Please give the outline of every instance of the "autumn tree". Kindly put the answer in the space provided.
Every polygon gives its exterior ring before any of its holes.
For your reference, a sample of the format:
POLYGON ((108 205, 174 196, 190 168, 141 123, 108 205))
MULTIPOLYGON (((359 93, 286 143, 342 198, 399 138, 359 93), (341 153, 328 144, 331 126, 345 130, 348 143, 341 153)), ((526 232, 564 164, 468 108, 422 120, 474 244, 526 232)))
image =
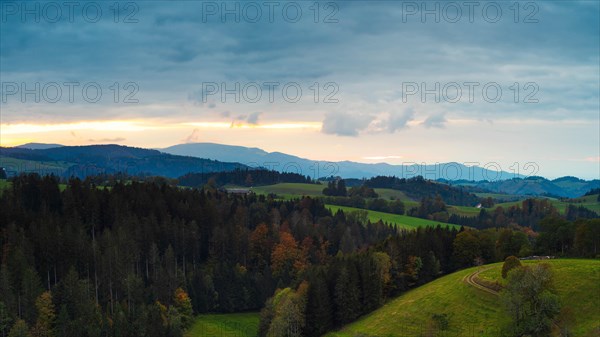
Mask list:
POLYGON ((270 256, 272 247, 272 241, 269 235, 269 229, 265 223, 261 223, 251 232, 250 237, 250 256, 251 264, 257 268, 255 269, 261 270, 265 268, 269 263, 270 256))
POLYGON ((187 293, 181 288, 177 288, 175 292, 174 301, 174 306, 177 310, 181 318, 182 325, 185 327, 189 327, 192 322, 193 318, 193 313, 192 304, 190 299, 187 293))
POLYGON ((35 303, 37 310, 38 314, 36 323, 32 330, 33 337, 51 337, 55 336, 53 328, 56 317, 55 307, 52 301, 52 296, 50 292, 46 291, 39 296, 35 303))
POLYGON ((271 257, 272 270, 275 277, 279 277, 288 282, 292 280, 307 267, 307 261, 305 253, 300 247, 299 249, 297 242, 291 234, 287 232, 280 232, 280 239, 278 244, 274 248, 271 257))
POLYGON ((302 282, 296 291, 290 288, 286 288, 276 293, 272 303, 273 314, 266 336, 269 337, 298 337, 302 336, 302 331, 306 323, 305 317, 306 301, 308 286, 308 282, 302 282))

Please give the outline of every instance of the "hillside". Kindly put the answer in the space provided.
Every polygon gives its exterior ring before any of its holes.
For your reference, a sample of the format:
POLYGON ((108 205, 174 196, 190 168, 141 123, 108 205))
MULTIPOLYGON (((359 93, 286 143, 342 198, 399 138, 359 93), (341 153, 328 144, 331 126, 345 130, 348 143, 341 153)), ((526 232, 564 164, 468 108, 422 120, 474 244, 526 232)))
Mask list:
MULTIPOLYGON (((449 328, 448 335, 462 335, 469 332, 478 336, 498 336, 496 328, 507 323, 508 319, 500 306, 496 295, 478 289, 464 282, 465 277, 480 269, 485 270, 481 276, 492 280, 499 278, 502 262, 485 266, 469 268, 443 277, 408 292, 392 300, 376 311, 348 325, 339 331, 327 334, 328 337, 387 336, 418 335, 433 327, 432 314, 447 314, 449 319, 449 328)), ((596 336, 600 325, 597 319, 600 315, 600 260, 561 259, 544 261, 551 264, 555 272, 555 286, 564 306, 570 306, 576 321, 573 331, 575 336, 596 336)), ((532 260, 524 263, 537 263, 532 260)))
POLYGON ((547 196, 576 198, 595 188, 600 187, 600 179, 587 181, 573 177, 563 177, 552 180, 549 180, 542 177, 528 177, 526 178, 515 178, 506 180, 490 181, 480 181, 476 182, 470 181, 446 181, 450 184, 486 190, 510 195, 547 196))
POLYGON ((258 194, 274 194, 278 196, 276 197, 287 199, 298 197, 307 196, 314 197, 319 196, 323 196, 322 191, 325 186, 321 184, 293 183, 279 183, 277 184, 253 187, 253 191, 258 194))
MULTIPOLYGON (((556 207, 561 214, 564 214, 568 206, 572 205, 576 207, 584 207, 599 214, 600 216, 600 201, 598 201, 598 194, 571 199, 561 199, 547 198, 553 206, 556 207)), ((519 206, 523 203, 522 199, 521 201, 514 201, 495 204, 493 208, 502 207, 506 209, 512 206, 519 206)))
POLYGON ((374 211, 370 210, 365 210, 357 208, 332 205, 325 205, 334 214, 339 210, 341 210, 347 214, 351 212, 363 211, 367 212, 368 219, 372 222, 377 222, 380 220, 387 223, 392 224, 399 228, 406 229, 414 229, 419 227, 434 226, 440 225, 443 226, 447 226, 458 229, 461 227, 456 225, 408 216, 374 211))
POLYGON ((402 178, 398 178, 394 176, 378 176, 367 180, 363 183, 367 186, 374 188, 388 188, 401 191, 413 199, 418 200, 427 197, 433 198, 439 195, 448 204, 464 206, 476 206, 480 200, 477 196, 467 191, 463 188, 425 179, 420 176, 408 179, 402 178))

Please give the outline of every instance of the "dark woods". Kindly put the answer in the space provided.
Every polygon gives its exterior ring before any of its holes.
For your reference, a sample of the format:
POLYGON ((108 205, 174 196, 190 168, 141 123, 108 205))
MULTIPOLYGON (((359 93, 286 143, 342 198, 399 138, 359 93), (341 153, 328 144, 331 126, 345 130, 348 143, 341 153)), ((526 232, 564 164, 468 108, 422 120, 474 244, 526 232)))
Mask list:
POLYGON ((49 325, 60 336, 179 336, 189 322, 191 313, 244 311, 261 309, 277 289, 297 284, 314 273, 317 265, 326 273, 338 254, 366 258, 368 248, 398 235, 395 229, 381 223, 357 223, 357 217, 340 213, 331 216, 320 201, 308 198, 292 201, 277 201, 260 196, 232 196, 216 190, 183 189, 157 182, 116 183, 111 187, 96 186, 89 181, 73 179, 61 187, 55 178, 29 175, 14 178, 11 188, 4 190, 1 197, 0 234, 0 295, 1 334, 5 335, 18 322, 34 328, 44 316, 43 312, 50 310, 54 317, 49 325), (50 309, 38 308, 42 298, 50 309))
POLYGON ((307 198, 285 201, 255 195, 233 196, 215 189, 195 189, 174 187, 160 180, 149 182, 117 182, 110 187, 96 186, 89 180, 72 179, 62 186, 54 177, 27 175, 14 178, 11 187, 4 190, 0 198, 0 336, 6 336, 11 331, 28 331, 33 336, 182 336, 194 313, 256 311, 262 309, 260 333, 278 335, 278 329, 294 328, 305 336, 315 336, 351 321, 379 307, 386 299, 449 272, 477 263, 497 261, 507 256, 539 251, 590 256, 597 254, 598 242, 590 239, 600 226, 592 220, 569 221, 559 217, 540 223, 539 245, 531 235, 509 229, 469 230, 453 230, 440 227, 401 232, 383 223, 364 223, 356 213, 330 213, 319 199, 307 198))

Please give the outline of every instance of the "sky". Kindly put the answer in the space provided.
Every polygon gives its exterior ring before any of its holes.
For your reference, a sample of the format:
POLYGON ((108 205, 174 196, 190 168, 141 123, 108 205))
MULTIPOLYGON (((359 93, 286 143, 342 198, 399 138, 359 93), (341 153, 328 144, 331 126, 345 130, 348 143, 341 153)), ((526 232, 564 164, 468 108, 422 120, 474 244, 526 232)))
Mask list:
POLYGON ((569 175, 587 179, 600 179, 600 6, 598 1, 467 2, 425 1, 156 1, 108 2, 86 1, 0 2, 0 69, 1 85, 0 145, 13 146, 29 142, 56 143, 67 145, 116 144, 160 149, 180 143, 207 142, 255 147, 317 160, 401 163, 496 163, 502 170, 552 178, 569 175))

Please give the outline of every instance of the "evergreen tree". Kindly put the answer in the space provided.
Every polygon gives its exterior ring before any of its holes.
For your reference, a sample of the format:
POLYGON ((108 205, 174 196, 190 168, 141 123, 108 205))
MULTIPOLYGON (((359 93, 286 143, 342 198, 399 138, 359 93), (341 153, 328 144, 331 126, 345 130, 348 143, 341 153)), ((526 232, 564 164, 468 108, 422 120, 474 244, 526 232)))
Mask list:
POLYGON ((315 271, 312 271, 308 277, 309 282, 309 286, 307 294, 306 316, 305 335, 309 337, 316 337, 321 336, 330 330, 333 325, 333 319, 331 297, 326 280, 326 276, 321 268, 320 268, 315 271))
POLYGON ((335 286, 335 291, 334 293, 336 318, 337 324, 342 325, 354 320, 361 314, 361 293, 358 284, 358 276, 354 264, 349 262, 345 262, 339 271, 335 286))
POLYGON ((8 309, 4 303, 0 299, 0 333, 2 337, 6 337, 9 332, 9 328, 13 325, 11 324, 13 320, 8 309))

